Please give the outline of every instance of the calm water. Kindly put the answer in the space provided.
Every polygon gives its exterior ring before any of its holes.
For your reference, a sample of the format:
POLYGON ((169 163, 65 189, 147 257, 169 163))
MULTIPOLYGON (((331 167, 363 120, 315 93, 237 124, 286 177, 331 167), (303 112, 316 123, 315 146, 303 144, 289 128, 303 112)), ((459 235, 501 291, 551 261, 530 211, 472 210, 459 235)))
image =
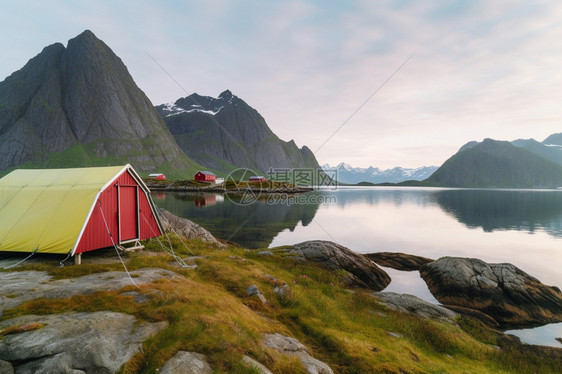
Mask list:
MULTIPOLYGON (((476 257, 488 262, 510 262, 547 284, 562 287, 562 190, 477 190, 421 188, 340 188, 336 190, 317 191, 302 195, 299 202, 263 198, 250 205, 240 206, 241 198, 230 198, 218 194, 184 193, 154 193, 155 203, 175 214, 191 219, 211 231, 215 236, 233 241, 249 248, 275 247, 314 239, 331 240, 360 253, 384 251, 402 252, 434 258, 445 256, 476 257)), ((390 271, 393 281, 387 290, 413 294, 436 303, 417 273, 390 271)), ((553 337, 562 337, 562 323, 516 333, 523 339, 531 343, 561 346, 553 337)))

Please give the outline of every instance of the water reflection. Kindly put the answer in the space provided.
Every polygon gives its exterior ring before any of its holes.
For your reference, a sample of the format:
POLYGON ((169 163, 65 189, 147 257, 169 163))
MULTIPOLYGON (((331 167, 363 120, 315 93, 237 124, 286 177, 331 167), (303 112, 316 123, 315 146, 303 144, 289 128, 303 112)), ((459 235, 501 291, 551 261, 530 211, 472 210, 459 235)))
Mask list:
MULTIPOLYGON (((344 230, 350 233, 356 229, 351 220, 359 220, 362 227, 366 218, 375 222, 380 214, 393 217, 410 234, 414 233, 422 227, 407 214, 423 214, 426 220, 436 220, 438 212, 442 212, 471 229, 480 228, 486 233, 509 230, 532 233, 543 231, 554 237, 562 237, 562 191, 495 190, 445 189, 419 188, 341 188, 337 190, 314 191, 306 195, 317 199, 308 199, 304 204, 271 204, 264 195, 250 206, 238 205, 235 197, 226 200, 222 194, 208 193, 170 193, 154 192, 154 197, 158 205, 176 214, 190 219, 202 225, 218 237, 231 240, 249 248, 267 247, 277 235, 285 231, 292 233, 299 222, 306 228, 318 212, 335 208, 349 218, 350 226, 344 230), (317 196, 334 197, 331 204, 321 204, 317 196), (410 221, 416 227, 405 227, 410 221)), ((317 229, 307 230, 311 236, 301 240, 322 239, 324 235, 317 229)), ((342 224, 338 221, 336 230, 329 230, 332 237, 343 237, 342 224)), ((319 224, 330 226, 322 219, 319 224)), ((302 239, 294 236, 295 241, 302 239)))
POLYGON ((541 229, 553 236, 562 236, 562 191, 499 190, 441 190, 434 193, 432 197, 443 210, 465 225, 470 228, 481 228, 486 232, 491 232, 495 230, 510 230, 527 231, 533 234, 537 229, 541 229))
POLYGON ((155 196, 155 201, 158 206, 165 209, 178 216, 190 219, 209 230, 216 237, 234 242, 251 249, 262 248, 267 248, 278 233, 284 230, 292 231, 299 223, 304 227, 308 226, 313 219, 320 204, 294 204, 290 205, 281 203, 273 205, 267 201, 268 196, 262 196, 250 205, 240 204, 242 196, 230 196, 226 200, 222 194, 183 192, 155 196))
POLYGON ((558 339, 562 338, 562 323, 556 323, 538 327, 531 329, 511 330, 505 331, 505 333, 515 335, 520 338, 522 342, 529 344, 543 345, 561 348, 562 344, 558 339))
POLYGON ((390 203, 398 207, 405 205, 413 205, 422 207, 437 204, 431 197, 432 191, 427 189, 407 188, 382 188, 384 187, 372 188, 345 187, 337 190, 319 192, 326 195, 335 194, 338 206, 343 208, 355 205, 360 205, 377 206, 386 203, 390 203))
POLYGON ((391 283, 382 291, 387 292, 392 292, 402 294, 407 294, 414 295, 424 300, 437 305, 440 304, 430 292, 425 281, 420 276, 419 271, 401 271, 391 268, 377 265, 391 277, 391 283))
POLYGON ((526 231, 533 234, 536 230, 543 230, 553 236, 562 237, 562 191, 554 190, 510 190, 488 189, 484 190, 466 189, 406 188, 341 188, 340 190, 323 192, 327 194, 335 194, 337 198, 337 206, 344 208, 361 205, 375 207, 385 204, 392 204, 396 209, 404 206, 409 207, 427 208, 436 206, 469 228, 481 228, 486 232, 492 232, 496 230, 509 230, 526 231))

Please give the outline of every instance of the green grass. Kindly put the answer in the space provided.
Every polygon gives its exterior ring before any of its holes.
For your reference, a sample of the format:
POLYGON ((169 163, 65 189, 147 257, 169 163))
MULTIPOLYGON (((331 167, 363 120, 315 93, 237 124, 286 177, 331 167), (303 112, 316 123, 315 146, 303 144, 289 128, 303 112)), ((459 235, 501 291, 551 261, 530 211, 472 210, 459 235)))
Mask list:
MULTIPOLYGON (((555 373, 561 362, 551 358, 546 358, 530 350, 520 350, 517 345, 503 344, 496 333, 477 321, 462 316, 455 324, 421 319, 386 309, 366 290, 345 288, 345 273, 329 271, 314 264, 295 260, 275 250, 276 256, 258 256, 256 252, 234 247, 219 249, 202 241, 188 241, 186 248, 179 238, 171 237, 177 254, 183 257, 197 255, 205 257, 196 261, 199 266, 194 270, 180 268, 155 240, 145 242, 146 252, 126 254, 127 266, 131 271, 147 267, 159 267, 177 272, 181 277, 157 281, 140 287, 140 292, 150 297, 147 303, 136 304, 122 292, 136 289, 133 285, 118 291, 108 291, 57 300, 34 300, 4 312, 3 320, 22 314, 44 314, 77 311, 111 310, 131 314, 144 321, 167 321, 169 326, 145 342, 141 352, 122 368, 121 373, 154 373, 180 349, 205 353, 216 373, 251 373, 256 372, 240 363, 242 356, 247 354, 277 373, 306 373, 297 358, 285 356, 259 345, 264 333, 276 332, 295 337, 307 346, 313 356, 327 363, 338 373, 555 373), (255 283, 269 302, 265 306, 256 298, 247 296, 246 288, 255 283), (280 282, 285 282, 292 288, 289 296, 282 297, 272 291, 280 282), (401 337, 393 337, 388 333, 396 333, 401 337)), ((122 268, 120 263, 99 265, 89 262, 85 255, 82 265, 60 267, 49 264, 25 266, 18 270, 45 270, 57 278, 73 277, 122 268)))
POLYGON ((195 173, 199 170, 204 170, 206 169, 183 154, 176 161, 177 166, 167 161, 157 164, 150 160, 139 164, 136 160, 143 160, 147 153, 146 149, 151 147, 153 140, 152 138, 145 138, 138 141, 132 146, 130 141, 122 141, 102 139, 96 141, 90 144, 76 144, 60 152, 50 153, 46 155, 40 150, 37 150, 33 160, 28 161, 18 166, 0 171, 0 178, 16 169, 38 169, 85 167, 116 166, 128 164, 132 164, 141 177, 147 176, 152 172, 157 172, 165 174, 169 180, 192 178, 195 173), (124 149, 132 149, 119 157, 110 155, 103 157, 98 155, 95 150, 100 147, 103 147, 106 142, 110 143, 112 148, 118 148, 119 144, 123 144, 124 149), (145 173, 141 168, 148 168, 151 170, 145 173), (177 165, 183 165, 184 169, 179 168, 177 165))

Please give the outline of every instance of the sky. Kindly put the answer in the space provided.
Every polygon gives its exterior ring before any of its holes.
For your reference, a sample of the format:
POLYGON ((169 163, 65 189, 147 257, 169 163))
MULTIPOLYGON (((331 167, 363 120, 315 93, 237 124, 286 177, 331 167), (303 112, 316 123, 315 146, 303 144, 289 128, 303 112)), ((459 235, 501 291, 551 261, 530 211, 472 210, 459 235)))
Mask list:
POLYGON ((155 105, 172 102, 193 93, 216 97, 227 88, 256 109, 265 119, 272 130, 283 140, 294 139, 298 146, 307 145, 315 154, 320 164, 345 162, 357 167, 375 166, 381 168, 439 166, 468 141, 490 138, 501 140, 534 139, 541 141, 551 134, 562 132, 562 1, 474 0, 396 1, 350 0, 285 1, 259 0, 156 1, 90 0, 0 1, 0 81, 19 69, 46 46, 58 42, 64 43, 88 28, 107 44, 123 61, 137 84, 155 105))

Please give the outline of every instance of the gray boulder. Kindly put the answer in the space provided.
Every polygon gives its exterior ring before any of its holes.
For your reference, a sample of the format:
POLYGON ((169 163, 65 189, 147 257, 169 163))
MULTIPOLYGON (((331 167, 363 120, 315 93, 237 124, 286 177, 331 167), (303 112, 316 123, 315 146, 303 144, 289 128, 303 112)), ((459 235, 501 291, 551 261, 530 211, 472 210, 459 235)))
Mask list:
POLYGON ((376 263, 381 266, 389 267, 397 270, 404 271, 417 271, 425 264, 433 261, 433 259, 397 252, 378 252, 376 253, 363 254, 368 258, 376 263))
POLYGON ((253 369, 260 374, 274 374, 262 364, 257 361, 246 355, 244 355, 242 359, 242 362, 247 366, 253 369))
POLYGON ((5 374, 14 374, 14 370, 12 364, 6 361, 0 360, 0 373, 5 374))
POLYGON ((273 252, 269 251, 261 251, 257 252, 257 255, 262 256, 272 256, 274 255, 273 252))
POLYGON ((225 247, 225 245, 219 242, 210 232, 199 225, 187 219, 176 216, 164 209, 160 209, 161 212, 165 219, 163 221, 165 231, 171 231, 173 230, 189 239, 197 239, 214 244, 221 248, 225 247))
POLYGON ((34 373, 114 373, 125 363, 131 359, 135 353, 139 352, 142 342, 166 327, 168 322, 150 323, 138 323, 135 317, 126 314, 107 311, 90 313, 69 313, 37 316, 29 315, 18 317, 0 322, 0 329, 30 323, 38 323, 46 326, 36 330, 6 335, 0 343, 0 359, 12 363, 17 374, 34 373))
MULTIPOLYGON (((42 298, 51 299, 66 298, 81 294, 87 294, 100 291, 117 290, 133 284, 126 272, 115 271, 93 274, 75 278, 54 280, 44 271, 22 271, 20 272, 0 272, 0 317, 3 313, 3 310, 16 307, 27 301, 42 298)), ((165 278, 171 279, 179 275, 166 269, 142 269, 131 272, 134 282, 138 285, 150 283, 158 279, 165 278)))
POLYGON ((209 364, 208 364, 205 356, 199 353, 183 351, 179 351, 165 363, 160 372, 162 374, 211 374, 213 371, 209 364))
POLYGON ((381 301, 380 302, 391 309, 412 315, 428 319, 447 320, 445 321, 453 322, 457 314, 449 309, 436 305, 409 294, 399 294, 391 292, 375 292, 372 295, 381 301))
POLYGON ((328 365, 323 362, 318 360, 311 356, 307 348, 299 341, 297 339, 285 336, 278 333, 273 334, 265 334, 261 344, 266 347, 271 348, 281 353, 288 355, 293 355, 297 356, 310 374, 333 374, 332 370, 328 365))
POLYGON ((287 285, 289 284, 284 283, 284 284, 278 286, 273 289, 274 293, 278 294, 280 297, 285 298, 290 297, 292 294, 291 288, 287 285))
POLYGON ((305 260, 318 263, 331 270, 345 270, 349 275, 350 285, 370 289, 377 291, 384 289, 390 282, 390 277, 374 263, 362 255, 356 253, 345 247, 329 241, 314 240, 296 244, 291 248, 282 249, 290 254, 304 258, 305 260))
POLYGON ((479 311, 495 319, 501 328, 511 328, 540 325, 562 321, 562 294, 559 288, 545 285, 538 280, 511 264, 506 263, 498 264, 489 264, 479 259, 469 258, 444 257, 421 267, 420 274, 427 284, 434 297, 443 304, 472 309, 479 311))
POLYGON ((247 294, 250 296, 257 296, 263 305, 267 304, 267 301, 265 297, 261 292, 257 286, 256 284, 249 286, 246 290, 247 294))

